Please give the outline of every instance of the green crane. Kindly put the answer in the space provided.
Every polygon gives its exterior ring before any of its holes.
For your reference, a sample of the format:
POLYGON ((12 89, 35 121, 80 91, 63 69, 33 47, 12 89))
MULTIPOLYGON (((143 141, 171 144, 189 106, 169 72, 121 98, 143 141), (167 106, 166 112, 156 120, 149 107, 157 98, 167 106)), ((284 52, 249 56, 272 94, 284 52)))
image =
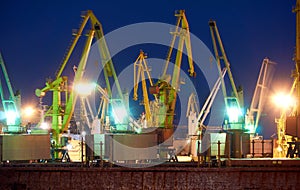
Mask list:
POLYGON ((211 20, 210 19, 209 24, 212 39, 215 56, 217 63, 218 70, 221 81, 221 85, 225 103, 227 120, 225 122, 227 121, 229 125, 230 129, 244 130, 244 116, 242 112, 243 102, 242 91, 241 89, 237 89, 234 81, 232 73, 230 68, 230 64, 226 54, 225 51, 219 32, 215 21, 211 20), (232 94, 230 97, 227 93, 227 92, 224 79, 222 76, 222 67, 221 62, 223 62, 227 72, 230 82, 232 90, 232 94))
POLYGON ((122 99, 123 95, 115 71, 104 36, 101 24, 95 16, 92 11, 88 10, 82 17, 83 17, 80 27, 74 35, 74 38, 72 39, 70 47, 68 48, 64 58, 55 75, 55 80, 51 81, 47 81, 45 87, 41 89, 36 89, 36 96, 41 97, 45 96, 46 92, 52 91, 53 93, 52 105, 45 115, 45 116, 50 115, 52 118, 52 133, 53 139, 59 146, 59 134, 64 131, 68 129, 74 110, 78 94, 74 89, 75 85, 80 83, 83 78, 83 76, 87 62, 88 57, 93 39, 99 40, 97 42, 98 47, 101 57, 101 61, 103 68, 106 83, 106 87, 109 99, 112 99, 112 94, 110 82, 109 77, 113 77, 116 86, 118 91, 119 98, 122 99), (91 28, 90 26, 89 31, 85 46, 82 52, 81 60, 76 68, 75 76, 72 82, 73 86, 70 91, 67 84, 68 82, 68 76, 61 76, 77 44, 79 39, 83 34, 82 34, 87 25, 88 21, 90 21, 91 28), (65 92, 65 105, 63 105, 61 99, 62 99, 61 94, 65 92))
POLYGON ((10 133, 18 133, 22 132, 21 121, 21 111, 20 106, 21 108, 20 101, 21 97, 19 92, 14 93, 11 84, 1 53, 0 54, 0 63, 3 74, 8 88, 9 94, 9 99, 5 99, 5 94, 4 96, 3 88, 1 82, 0 83, 0 94, 3 107, 5 113, 7 129, 3 132, 10 133))

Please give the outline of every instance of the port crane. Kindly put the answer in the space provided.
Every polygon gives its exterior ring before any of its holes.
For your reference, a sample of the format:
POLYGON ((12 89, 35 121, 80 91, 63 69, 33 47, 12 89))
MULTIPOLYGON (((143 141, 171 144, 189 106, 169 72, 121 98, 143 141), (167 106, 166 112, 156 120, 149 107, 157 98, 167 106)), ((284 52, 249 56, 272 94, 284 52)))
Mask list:
POLYGON ((152 101, 149 100, 145 75, 146 72, 151 88, 154 84, 153 81, 150 75, 150 70, 146 61, 147 55, 141 50, 139 55, 134 64, 134 87, 133 100, 136 101, 138 100, 138 90, 140 79, 142 83, 143 100, 142 105, 143 103, 145 112, 141 117, 142 126, 146 127, 150 127, 157 126, 156 118, 154 112, 155 108, 159 107, 158 106, 158 100, 156 95, 154 95, 154 100, 152 101))
POLYGON ((15 94, 13 91, 12 86, 6 69, 4 61, 2 57, 2 55, 0 52, 0 63, 1 67, 5 80, 9 93, 9 99, 6 99, 4 93, 2 85, 0 81, 0 94, 3 107, 6 119, 6 123, 7 129, 2 131, 4 132, 9 133, 19 133, 24 131, 22 131, 21 122, 21 97, 20 92, 17 91, 15 94))
POLYGON ((211 20, 209 23, 213 44, 217 64, 222 86, 222 90, 224 97, 225 101, 225 105, 230 129, 248 130, 248 134, 249 133, 253 135, 258 127, 258 123, 260 118, 264 103, 264 98, 266 97, 267 89, 270 80, 269 76, 270 74, 269 70, 271 66, 276 64, 267 58, 264 59, 260 70, 254 93, 252 99, 250 107, 246 114, 244 119, 243 108, 243 93, 241 89, 237 89, 234 81, 232 73, 230 69, 230 64, 227 58, 221 38, 215 21, 211 20), (221 66, 221 60, 224 62, 225 68, 228 74, 233 94, 232 96, 228 96, 225 85, 224 77, 222 77, 223 73, 221 66), (221 55, 219 52, 220 49, 221 55))
MULTIPOLYGON (((274 157, 278 157, 282 158, 287 156, 288 148, 288 142, 291 142, 293 136, 289 135, 290 134, 286 132, 287 128, 287 119, 290 118, 295 118, 296 112, 296 105, 292 105, 292 107, 288 107, 291 105, 287 105, 287 107, 281 109, 280 116, 279 118, 275 118, 275 122, 277 126, 277 146, 274 150, 274 157)), ((296 89, 297 80, 295 79, 291 87, 288 97, 293 97, 291 96, 295 93, 296 89)))
POLYGON ((36 89, 36 96, 41 97, 45 96, 46 92, 51 91, 53 92, 52 105, 45 115, 45 116, 49 115, 52 116, 52 120, 53 140, 59 145, 59 134, 62 132, 67 130, 74 111, 75 103, 79 94, 74 90, 74 86, 82 80, 92 42, 95 37, 98 41, 97 42, 98 47, 101 57, 101 63, 104 69, 103 70, 105 78, 108 97, 111 99, 112 97, 112 92, 110 82, 110 78, 113 77, 117 90, 120 100, 123 96, 115 71, 110 55, 104 36, 102 25, 91 10, 89 10, 84 13, 82 21, 78 30, 74 35, 71 44, 66 53, 60 66, 55 74, 55 79, 52 81, 47 81, 45 87, 41 89, 36 89), (68 76, 61 76, 70 58, 79 39, 83 35, 83 31, 86 26, 89 20, 91 27, 89 30, 88 35, 84 49, 83 48, 81 59, 78 65, 76 70, 75 75, 73 82, 73 87, 70 91, 67 86, 68 76), (65 93, 65 105, 62 104, 61 99, 61 93, 65 93))
MULTIPOLYGON (((295 102, 290 113, 288 113, 286 109, 283 110, 279 118, 274 120, 277 124, 277 147, 274 152, 276 156, 281 157, 293 157, 296 152, 300 153, 300 140, 299 142, 300 134, 300 128, 299 124, 300 114, 299 116, 300 110, 300 102, 299 104, 300 96, 300 82, 299 84, 300 76, 300 0, 297 0, 295 8, 293 10, 294 13, 296 13, 296 39, 294 60, 295 64, 295 68, 292 73, 292 77, 295 79, 290 90, 289 96, 295 95, 295 102)), ((299 153, 298 156, 299 158, 299 153)))
POLYGON ((241 149, 243 149, 242 142, 249 142, 250 136, 253 137, 257 128, 263 107, 267 91, 267 86, 270 81, 270 74, 269 70, 270 66, 276 64, 267 58, 263 60, 256 86, 252 100, 250 108, 245 115, 244 110, 243 92, 241 88, 237 88, 234 81, 232 73, 230 69, 230 64, 226 55, 222 41, 215 21, 211 20, 210 19, 209 23, 213 44, 217 66, 219 74, 221 81, 222 90, 224 98, 226 111, 225 118, 223 125, 223 129, 228 130, 232 139, 231 142, 232 152, 234 157, 241 157, 243 153, 247 153, 241 149), (228 96, 223 76, 222 78, 222 73, 221 60, 224 64, 224 67, 227 71, 232 91, 232 95, 228 96))
POLYGON ((182 54, 184 46, 186 47, 189 66, 189 75, 195 77, 195 73, 194 68, 192 54, 190 37, 189 26, 184 10, 180 10, 175 13, 175 15, 177 18, 177 22, 175 30, 172 34, 173 35, 167 56, 162 76, 159 80, 154 86, 150 87, 150 93, 156 95, 160 105, 164 105, 159 107, 159 127, 161 127, 169 129, 173 128, 173 124, 177 94, 179 87, 180 70, 182 61, 182 54), (178 37, 178 44, 176 56, 175 63, 172 76, 167 75, 168 66, 170 61, 175 42, 178 37))
POLYGON ((244 120, 242 112, 242 101, 243 103, 242 96, 242 91, 237 89, 234 81, 232 73, 230 68, 230 64, 227 57, 218 29, 216 25, 216 21, 210 20, 209 23, 210 30, 213 44, 213 47, 217 64, 218 71, 219 73, 219 77, 221 80, 221 86, 224 98, 226 110, 226 116, 225 125, 231 129, 243 130, 244 128, 244 120), (232 90, 232 96, 228 96, 227 93, 225 82, 222 76, 222 67, 221 62, 225 63, 224 64, 224 68, 226 68, 227 72, 230 82, 232 90))

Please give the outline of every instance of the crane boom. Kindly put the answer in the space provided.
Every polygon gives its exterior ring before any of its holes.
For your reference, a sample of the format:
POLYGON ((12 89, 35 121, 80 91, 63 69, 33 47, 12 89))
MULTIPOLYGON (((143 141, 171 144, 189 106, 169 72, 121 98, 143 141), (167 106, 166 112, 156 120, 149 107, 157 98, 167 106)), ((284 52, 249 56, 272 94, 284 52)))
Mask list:
POLYGON ((255 133, 258 126, 259 121, 263 107, 265 101, 267 86, 269 83, 269 70, 270 66, 276 64, 267 58, 265 58, 262 63, 262 65, 259 74, 254 92, 249 110, 247 114, 246 113, 245 124, 245 128, 248 129, 250 134, 254 134, 255 133))
POLYGON ((67 49, 67 53, 66 53, 64 58, 59 68, 55 74, 55 77, 56 79, 59 78, 64 70, 65 67, 78 41, 81 36, 86 24, 87 24, 89 17, 90 16, 86 15, 82 17, 84 18, 83 19, 79 29, 77 32, 77 33, 72 34, 75 36, 72 41, 71 44, 71 46, 67 49))
POLYGON ((116 86, 118 95, 120 99, 124 100, 123 94, 116 73, 113 62, 112 61, 110 53, 105 40, 104 35, 103 29, 101 24, 94 14, 93 15, 92 11, 87 11, 90 16, 92 25, 95 30, 95 37, 96 37, 98 41, 97 41, 100 54, 102 59, 101 63, 102 63, 104 69, 104 73, 106 84, 107 89, 109 97, 112 98, 112 94, 111 87, 109 80, 109 77, 113 76, 114 83, 116 86))
POLYGON ((6 69, 4 61, 0 52, 0 63, 1 67, 6 83, 9 93, 9 99, 5 99, 5 98, 1 82, 0 83, 0 91, 1 99, 6 118, 7 130, 8 133, 12 133, 21 132, 21 123, 20 98, 20 94, 18 93, 14 94, 10 80, 6 69))
POLYGON ((0 54, 0 62, 1 66, 6 82, 9 92, 10 98, 13 99, 14 99, 15 95, 14 94, 10 80, 5 66, 2 56, 1 52, 0 54))
MULTIPOLYGON (((230 64, 227 57, 218 29, 216 23, 216 21, 210 20, 209 23, 211 34, 212 37, 214 50, 217 62, 219 69, 220 78, 222 78, 221 75, 221 60, 223 60, 228 74, 233 92, 235 97, 237 98, 239 97, 238 94, 237 90, 233 77, 230 67, 230 64), (217 45, 219 45, 219 48, 221 52, 221 56, 219 53, 219 51, 217 45)), ((222 84, 223 93, 225 97, 227 96, 225 88, 225 84, 223 81, 222 84)))
POLYGON ((58 78, 60 77, 73 51, 85 27, 89 20, 90 20, 91 24, 92 24, 92 28, 95 32, 95 36, 97 40, 100 40, 96 43, 98 43, 99 50, 102 60, 101 62, 103 66, 106 84, 108 90, 108 94, 110 97, 112 96, 111 87, 109 80, 109 76, 113 76, 118 92, 119 98, 123 98, 122 90, 121 90, 116 73, 114 67, 104 36, 104 34, 101 23, 99 21, 91 10, 89 10, 82 16, 83 18, 80 27, 74 37, 71 43, 71 46, 69 47, 65 57, 64 57, 63 61, 55 75, 57 79, 58 78))
POLYGON ((156 121, 155 123, 156 118, 154 114, 151 113, 155 110, 152 110, 153 106, 157 107, 158 98, 157 97, 155 93, 154 96, 154 101, 150 102, 149 100, 145 75, 146 72, 150 84, 150 88, 153 87, 153 81, 150 75, 150 70, 146 61, 147 55, 141 50, 139 55, 134 64, 134 90, 133 99, 134 101, 138 100, 138 90, 140 79, 141 77, 142 85, 143 99, 143 103, 145 111, 145 118, 147 122, 147 126, 152 126, 156 125, 156 121))
MULTIPOLYGON (((89 53, 93 37, 95 32, 94 30, 90 30, 83 53, 77 70, 75 74, 75 77, 73 83, 73 87, 74 89, 74 85, 78 84, 82 78, 86 65, 87 60, 89 53)), ((69 123, 71 119, 71 115, 73 114, 75 106, 75 103, 77 99, 78 95, 73 88, 70 93, 69 98, 67 101, 66 105, 65 112, 62 125, 63 126, 63 130, 67 130, 68 128, 69 123)))
POLYGON ((202 127, 205 120, 210 111, 212 104, 213 103, 216 96, 219 90, 221 83, 221 82, 225 75, 227 71, 225 67, 222 71, 222 78, 218 78, 210 93, 201 110, 198 116, 197 120, 199 124, 197 124, 201 127, 202 127))

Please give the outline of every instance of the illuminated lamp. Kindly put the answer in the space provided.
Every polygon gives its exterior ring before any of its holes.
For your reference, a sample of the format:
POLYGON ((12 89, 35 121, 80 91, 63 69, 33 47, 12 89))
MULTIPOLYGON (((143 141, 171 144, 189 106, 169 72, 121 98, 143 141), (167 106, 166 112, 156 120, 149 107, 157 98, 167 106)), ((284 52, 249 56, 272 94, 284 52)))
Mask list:
POLYGON ((123 105, 116 105, 112 107, 112 111, 113 117, 115 121, 116 124, 121 124, 125 122, 128 116, 128 115, 127 111, 123 105))
POLYGON ((17 114, 15 111, 10 110, 6 112, 6 117, 7 125, 15 125, 16 124, 17 114))
POLYGON ((90 95, 95 87, 95 83, 79 83, 75 85, 74 88, 77 93, 83 96, 87 96, 90 95))

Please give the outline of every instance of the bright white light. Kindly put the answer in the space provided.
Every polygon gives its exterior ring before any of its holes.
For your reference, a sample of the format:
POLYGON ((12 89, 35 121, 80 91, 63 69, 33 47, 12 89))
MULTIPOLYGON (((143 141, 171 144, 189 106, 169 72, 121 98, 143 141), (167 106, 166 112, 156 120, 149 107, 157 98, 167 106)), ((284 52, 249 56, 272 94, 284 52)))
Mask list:
POLYGON ((95 87, 95 84, 93 83, 79 83, 75 85, 74 88, 78 94, 83 95, 81 96, 86 96, 90 95, 95 87))
POLYGON ((48 123, 43 122, 42 124, 41 122, 40 128, 46 130, 50 129, 49 128, 49 127, 48 123))
POLYGON ((128 116, 127 110, 126 110, 124 106, 114 106, 112 110, 113 110, 113 114, 115 121, 115 123, 119 123, 120 124, 124 123, 126 119, 128 116))
POLYGON ((230 122, 238 122, 238 119, 241 114, 240 110, 236 107, 228 107, 227 110, 227 112, 229 119, 230 122))
POLYGON ((294 98, 289 95, 286 95, 282 93, 280 93, 278 94, 273 97, 273 101, 278 107, 286 109, 294 105, 295 105, 296 102, 295 102, 294 98))
POLYGON ((26 117, 29 117, 33 115, 35 111, 31 106, 29 106, 24 109, 24 113, 26 117))
POLYGON ((15 125, 16 123, 17 113, 14 111, 11 110, 6 112, 6 117, 7 125, 15 125))
POLYGON ((86 131, 82 131, 81 134, 83 136, 87 135, 86 134, 86 131))

